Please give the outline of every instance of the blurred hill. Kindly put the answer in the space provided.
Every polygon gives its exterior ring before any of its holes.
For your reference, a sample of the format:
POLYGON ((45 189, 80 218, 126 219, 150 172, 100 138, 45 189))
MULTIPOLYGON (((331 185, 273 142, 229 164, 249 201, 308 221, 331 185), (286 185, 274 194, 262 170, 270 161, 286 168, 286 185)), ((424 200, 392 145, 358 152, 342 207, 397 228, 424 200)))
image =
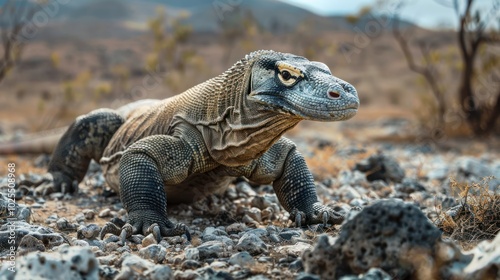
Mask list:
MULTIPOLYGON (((16 66, 0 84, 0 119, 9 119, 9 126, 19 125, 29 131, 38 131, 67 124, 78 115, 100 107, 115 108, 132 100, 143 98, 165 98, 181 92, 222 72, 247 53, 260 49, 271 49, 298 54, 328 64, 335 74, 354 84, 360 93, 366 119, 375 117, 366 109, 372 106, 375 116, 379 115, 381 106, 385 106, 384 114, 409 117, 417 103, 428 104, 433 99, 426 94, 416 94, 425 91, 425 87, 409 69, 390 31, 392 27, 389 21, 377 17, 377 11, 360 16, 337 15, 321 16, 304 9, 276 0, 241 1, 240 6, 230 6, 237 1, 221 0, 88 0, 52 1, 42 9, 50 19, 33 31, 36 37, 27 39, 22 57, 16 66), (166 11, 166 19, 158 30, 153 31, 151 23, 162 17, 157 8, 166 11), (30 114, 19 114, 19 108, 30 108, 30 114), (377 30, 367 30, 375 21, 377 30), (176 20, 182 16, 184 25, 176 20)), ((419 28, 408 22, 402 22, 400 27, 408 29, 416 39, 432 43, 437 48, 444 51, 456 42, 454 34, 448 31, 436 31, 419 28)))
MULTIPOLYGON (((251 14, 261 28, 275 34, 293 31, 306 20, 319 31, 349 31, 366 26, 367 21, 374 19, 373 15, 363 17, 354 24, 348 22, 344 15, 321 16, 299 7, 276 0, 265 0, 243 1, 239 5, 231 6, 232 1, 180 0, 81 0, 77 1, 70 1, 66 4, 60 4, 56 1, 46 8, 50 17, 48 25, 52 28, 44 28, 37 34, 38 38, 55 38, 76 37, 80 39, 95 38, 126 38, 135 36, 139 33, 147 30, 147 22, 159 7, 164 8, 169 16, 176 17, 182 15, 187 18, 183 21, 193 28, 194 33, 216 33, 220 31, 221 26, 228 17, 251 14)), ((402 22, 401 27, 413 26, 408 22, 402 22)), ((0 0, 1 4, 7 0, 0 0)), ((385 28, 390 28, 390 24, 388 24, 385 28)))

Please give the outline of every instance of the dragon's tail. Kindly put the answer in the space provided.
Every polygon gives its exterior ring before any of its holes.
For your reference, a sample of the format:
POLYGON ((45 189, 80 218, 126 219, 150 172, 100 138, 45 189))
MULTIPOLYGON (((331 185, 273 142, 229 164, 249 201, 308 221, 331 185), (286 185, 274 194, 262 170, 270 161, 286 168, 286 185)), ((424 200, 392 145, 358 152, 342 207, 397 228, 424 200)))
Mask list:
POLYGON ((67 129, 66 127, 55 129, 27 135, 20 140, 15 140, 7 142, 0 142, 0 155, 19 154, 31 154, 52 153, 59 141, 59 140, 67 129))

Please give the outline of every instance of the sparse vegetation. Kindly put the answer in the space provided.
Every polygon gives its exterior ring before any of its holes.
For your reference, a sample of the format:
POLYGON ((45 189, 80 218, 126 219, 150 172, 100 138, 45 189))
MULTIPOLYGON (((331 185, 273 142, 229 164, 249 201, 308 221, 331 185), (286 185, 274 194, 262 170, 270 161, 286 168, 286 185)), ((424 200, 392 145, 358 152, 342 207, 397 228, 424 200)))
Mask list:
POLYGON ((453 51, 441 52, 435 49, 427 42, 419 39, 417 43, 423 62, 419 65, 416 61, 416 57, 409 47, 409 39, 404 36, 398 26, 399 21, 396 15, 393 27, 393 33, 402 51, 411 70, 423 76, 435 98, 436 105, 435 115, 437 119, 435 127, 440 130, 445 130, 445 115, 454 107, 455 101, 445 97, 450 85, 444 82, 443 76, 436 65, 446 65, 445 72, 450 76, 454 75, 455 70, 459 71, 460 78, 456 94, 460 110, 460 117, 463 123, 467 123, 472 133, 477 136, 489 134, 499 130, 497 124, 500 117, 500 87, 496 81, 500 78, 496 70, 500 64, 499 55, 490 50, 491 45, 500 43, 500 26, 491 18, 500 10, 500 1, 493 1, 490 10, 473 10, 474 0, 467 0, 464 8, 455 0, 454 5, 455 12, 459 18, 459 25, 457 33, 458 48, 454 48, 459 53, 460 65, 456 63, 453 58, 453 51))
POLYGON ((450 183, 451 190, 457 194, 461 203, 451 209, 444 209, 438 208, 439 212, 438 216, 434 222, 450 238, 456 240, 461 241, 464 246, 469 248, 483 240, 489 240, 495 237, 500 231, 500 193, 496 190, 488 190, 488 178, 484 178, 482 182, 476 183, 461 183, 452 179, 450 183))
POLYGON ((255 44, 262 30, 251 11, 243 11, 237 7, 232 13, 225 16, 224 20, 219 22, 220 34, 224 46, 225 52, 223 60, 225 65, 229 65, 235 54, 234 51, 236 47, 240 46, 247 52, 255 50, 256 44, 255 44))
POLYGON ((146 63, 146 70, 155 73, 166 73, 165 84, 174 90, 178 91, 185 87, 184 80, 184 76, 188 67, 194 66, 195 71, 202 71, 203 65, 198 58, 197 51, 193 48, 189 47, 188 43, 193 31, 191 27, 182 22, 188 16, 184 14, 169 20, 164 9, 158 7, 156 17, 152 19, 148 22, 149 31, 153 36, 153 51, 147 56, 146 63))
POLYGON ((0 41, 1 45, 0 60, 0 83, 9 72, 19 61, 24 48, 24 44, 21 32, 32 18, 36 10, 28 0, 15 1, 13 0, 6 0, 0 7, 0 34, 1 38, 0 41))
POLYGON ((474 0, 467 0, 465 8, 461 7, 458 0, 454 0, 454 7, 460 21, 459 23, 458 40, 463 66, 461 73, 460 85, 458 95, 462 111, 469 126, 476 135, 482 135, 491 133, 500 117, 500 86, 496 85, 493 95, 488 98, 480 98, 477 87, 478 75, 485 76, 490 75, 495 75, 494 79, 499 79, 498 73, 489 73, 489 71, 500 67, 500 55, 495 55, 489 58, 484 65, 488 65, 480 71, 476 67, 479 59, 478 55, 481 49, 484 51, 488 44, 500 44, 500 23, 493 22, 496 14, 500 11, 500 0, 493 1, 491 9, 483 13, 473 9, 474 0), (489 27, 492 24, 496 24, 495 29, 489 27))

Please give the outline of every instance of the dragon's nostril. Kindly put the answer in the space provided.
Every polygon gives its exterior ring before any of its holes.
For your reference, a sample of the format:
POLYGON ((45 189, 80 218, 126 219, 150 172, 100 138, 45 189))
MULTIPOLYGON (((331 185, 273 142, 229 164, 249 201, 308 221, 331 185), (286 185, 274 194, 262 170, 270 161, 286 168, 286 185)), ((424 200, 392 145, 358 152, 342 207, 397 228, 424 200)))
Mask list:
POLYGON ((336 99, 340 97, 340 93, 333 91, 329 91, 328 94, 329 97, 332 98, 336 99))

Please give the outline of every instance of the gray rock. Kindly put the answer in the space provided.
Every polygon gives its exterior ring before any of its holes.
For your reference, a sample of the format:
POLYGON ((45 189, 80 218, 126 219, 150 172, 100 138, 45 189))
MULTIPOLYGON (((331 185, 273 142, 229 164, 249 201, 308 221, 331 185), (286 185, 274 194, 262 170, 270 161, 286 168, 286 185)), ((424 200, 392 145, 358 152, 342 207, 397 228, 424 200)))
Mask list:
POLYGON ((241 221, 246 224, 254 226, 254 227, 258 227, 260 223, 258 222, 252 218, 247 214, 246 214, 242 217, 241 221))
POLYGON ((367 180, 364 174, 356 170, 355 171, 343 170, 338 174, 338 183, 341 185, 347 185, 352 186, 359 185, 363 185, 367 183, 367 180))
POLYGON ((32 253, 18 259, 16 264, 17 268, 16 279, 56 279, 63 275, 65 279, 99 279, 99 264, 95 256, 89 248, 62 246, 55 254, 43 253, 32 253))
POLYGON ((120 240, 118 238, 118 240, 110 242, 104 241, 105 243, 105 251, 108 252, 113 252, 117 250, 117 249, 121 246, 116 243, 117 242, 120 240))
POLYGON ((25 235, 21 240, 19 245, 17 249, 18 256, 25 255, 31 252, 41 251, 41 252, 45 251, 45 247, 42 241, 38 239, 31 235, 25 235))
POLYGON ((203 239, 207 236, 215 235, 218 236, 228 236, 227 232, 223 230, 215 228, 216 227, 206 227, 202 234, 202 239, 203 239))
POLYGON ((218 241, 208 241, 197 247, 199 254, 200 260, 203 260, 209 258, 216 258, 224 256, 228 250, 227 246, 228 247, 225 243, 218 241))
POLYGON ((35 209, 39 209, 43 208, 43 205, 39 203, 34 203, 30 205, 30 208, 35 209))
POLYGON ((211 263, 210 262, 210 267, 216 269, 220 269, 224 268, 228 266, 228 263, 220 261, 215 261, 211 263))
POLYGON ((106 247, 105 246, 106 244, 100 240, 94 239, 86 239, 87 243, 88 241, 89 246, 94 247, 96 247, 100 249, 101 250, 105 250, 106 247))
POLYGON ((151 245, 158 244, 157 240, 156 239, 153 234, 150 234, 143 238, 141 243, 143 247, 147 247, 151 245))
POLYGON ((447 179, 449 175, 449 168, 447 167, 441 167, 443 168, 438 168, 431 170, 428 171, 426 175, 427 179, 432 180, 439 180, 441 181, 447 179))
POLYGON ((93 220, 96 214, 94 210, 90 209, 84 209, 83 212, 83 214, 86 220, 93 220))
POLYGON ((247 226, 243 223, 234 223, 226 227, 226 232, 229 234, 231 234, 243 232, 247 230, 247 226))
POLYGON ((257 234, 249 232, 247 232, 240 238, 236 246, 236 249, 240 251, 246 251, 250 253, 252 255, 257 255, 261 253, 263 253, 267 251, 267 247, 265 243, 261 240, 257 234))
POLYGON ((77 229, 78 225, 70 223, 66 218, 61 218, 57 220, 56 225, 58 230, 63 231, 72 231, 77 229))
POLYGON ((270 279, 262 275, 254 275, 256 276, 252 276, 248 278, 245 279, 249 280, 268 280, 270 279))
POLYGON ((34 237, 43 242, 47 249, 51 249, 56 246, 63 244, 64 240, 61 234, 52 232, 52 229, 36 225, 32 225, 24 221, 19 220, 10 223, 6 223, 0 226, 0 256, 7 252, 10 247, 13 246, 17 248, 21 241, 24 236, 29 235, 34 237), (16 238, 12 239, 15 240, 13 245, 9 238, 11 234, 16 238))
POLYGON ((238 195, 234 187, 230 186, 232 187, 227 188, 226 193, 225 191, 225 196, 232 200, 236 200, 238 197, 238 195))
POLYGON ((119 273, 119 271, 113 267, 106 265, 101 265, 99 268, 99 274, 100 280, 113 280, 119 273))
POLYGON ((85 221, 85 215, 82 213, 78 213, 70 220, 78 224, 86 222, 85 221))
POLYGON ((354 199, 361 199, 362 196, 361 195, 356 189, 349 185, 343 185, 343 186, 333 191, 334 195, 338 196, 345 200, 350 201, 354 199))
POLYGON ((263 222, 262 221, 262 217, 261 210, 259 208, 253 207, 249 209, 248 210, 246 214, 251 218, 259 223, 263 222))
POLYGON ((156 265, 135 255, 128 254, 122 257, 121 267, 122 269, 120 273, 114 279, 118 280, 133 279, 144 279, 151 280, 170 279, 174 279, 172 271, 170 267, 165 265, 156 265))
POLYGON ((358 198, 356 199, 354 199, 349 202, 349 205, 352 207, 359 207, 361 208, 367 205, 368 202, 365 200, 358 198))
POLYGON ((500 190, 500 171, 496 165, 489 166, 487 162, 481 160, 473 157, 464 156, 457 159, 453 164, 453 173, 457 174, 459 178, 462 177, 470 181, 475 182, 479 182, 486 177, 493 176, 496 177, 489 181, 489 186, 490 190, 500 190))
POLYGON ((479 159, 472 157, 465 156, 461 157, 454 161, 453 166, 455 171, 466 176, 467 177, 471 176, 475 176, 476 178, 480 179, 484 177, 491 176, 493 175, 493 171, 487 163, 479 159))
POLYGON ((199 280, 203 279, 200 274, 195 271, 191 270, 181 271, 177 270, 174 274, 174 278, 177 280, 199 280))
POLYGON ((146 278, 152 280, 166 280, 173 279, 173 273, 172 269, 168 266, 164 265, 155 265, 152 269, 148 270, 145 274, 146 278))
POLYGON ((156 263, 160 263, 165 259, 166 253, 166 249, 163 247, 157 244, 153 244, 149 246, 139 250, 139 255, 143 258, 151 260, 156 263))
POLYGON ((230 257, 229 262, 230 264, 234 265, 238 265, 242 267, 246 267, 251 266, 255 264, 255 260, 253 258, 248 252, 244 251, 235 254, 230 257))
POLYGON ((102 210, 101 210, 98 215, 98 217, 103 218, 107 217, 111 215, 111 210, 110 208, 106 208, 102 210))
POLYGON ((244 235, 249 234, 247 235, 253 234, 251 235, 255 235, 261 238, 264 237, 268 236, 269 232, 265 229, 259 228, 254 228, 256 229, 251 229, 247 231, 246 231, 244 235))
POLYGON ((496 276, 496 279, 500 279, 500 233, 498 233, 493 241, 484 241, 480 243, 477 247, 472 250, 473 258, 471 262, 464 268, 463 272, 471 279, 494 279, 496 276))
POLYGON ((72 242, 70 243, 72 246, 89 247, 89 242, 88 242, 84 240, 80 240, 76 239, 78 240, 72 240, 72 242))
POLYGON ((82 226, 77 230, 77 238, 80 239, 96 239, 101 229, 98 225, 94 224, 88 224, 90 225, 82 226))
POLYGON ((8 218, 17 220, 22 221, 30 222, 31 213, 30 208, 25 205, 16 203, 12 203, 9 197, 1 193, 0 194, 0 224, 5 223, 1 220, 4 220, 8 218))
POLYGON ((368 272, 364 274, 362 274, 355 276, 349 275, 351 276, 344 276, 339 279, 340 280, 392 280, 393 278, 388 274, 386 272, 379 268, 370 268, 368 272))
POLYGON ((274 260, 270 257, 264 256, 262 256, 258 258, 258 262, 263 263, 268 263, 273 261, 274 260))
POLYGON ((185 260, 181 265, 182 269, 195 269, 201 267, 202 265, 201 263, 195 260, 185 260))
POLYGON ((423 170, 426 177, 430 180, 439 180, 441 181, 447 179, 449 176, 450 169, 448 165, 441 157, 437 157, 427 164, 425 164, 423 170))
POLYGON ((118 260, 118 256, 114 254, 110 254, 106 256, 97 257, 97 259, 101 265, 114 265, 117 260, 118 260))
POLYGON ((394 182, 398 183, 401 182, 405 175, 404 170, 400 166, 395 158, 382 154, 376 154, 371 156, 367 159, 361 162, 357 163, 354 169, 363 172, 367 173, 366 178, 368 181, 383 180, 387 182, 394 182))
POLYGON ((493 175, 498 179, 500 179, 500 160, 497 160, 493 162, 492 167, 494 173, 493 175))
POLYGON ((402 193, 409 194, 420 191, 425 191, 426 189, 424 186, 415 179, 408 178, 404 178, 402 182, 397 184, 396 183, 395 190, 402 193))
POLYGON ((189 248, 185 250, 185 256, 187 260, 199 260, 200 258, 200 253, 198 249, 196 248, 189 248))
POLYGON ((282 246, 275 248, 276 251, 282 254, 292 256, 298 257, 302 255, 306 250, 310 250, 312 247, 311 245, 303 242, 297 242, 296 244, 292 245, 288 245, 282 246))
POLYGON ((239 194, 244 196, 245 197, 253 197, 257 195, 257 194, 253 189, 249 183, 245 181, 240 181, 242 182, 238 182, 235 186, 236 189, 239 194))
POLYGON ((279 237, 280 237, 285 240, 291 240, 293 236, 294 237, 300 237, 302 233, 303 232, 298 230, 284 229, 283 231, 279 233, 279 237))
POLYGON ((228 246, 233 246, 234 242, 229 238, 227 232, 221 229, 217 229, 213 227, 207 227, 204 231, 201 237, 204 242, 211 241, 217 241, 225 243, 228 246))
POLYGON ((274 194, 264 194, 263 196, 259 195, 252 198, 251 205, 261 210, 263 210, 269 207, 272 207, 272 205, 278 203, 278 200, 276 195, 274 194))
POLYGON ((296 259, 296 260, 290 263, 289 265, 289 269, 292 270, 298 271, 303 269, 303 265, 301 260, 300 259, 296 259))
POLYGON ((142 274, 146 271, 152 269, 154 265, 153 263, 142 258, 138 256, 130 254, 124 254, 122 257, 121 263, 121 267, 124 268, 129 268, 133 271, 142 274))
POLYGON ((55 192, 53 193, 52 193, 48 196, 53 200, 62 200, 64 197, 64 193, 60 192, 55 192))
POLYGON ((269 239, 271 242, 278 243, 282 241, 278 234, 274 233, 272 233, 269 235, 269 239))
POLYGON ((297 276, 296 280, 321 280, 319 276, 313 274, 307 273, 301 272, 303 273, 301 273, 297 276))
POLYGON ((54 213, 55 214, 51 214, 45 221, 45 223, 50 224, 50 223, 54 223, 59 219, 58 215, 54 213))
MULTIPOLYGON (((123 245, 125 246, 118 247, 115 251, 120 254, 127 252, 129 253, 131 252, 131 248, 127 245, 123 245)), ((105 249, 108 250, 108 248, 105 249)))

